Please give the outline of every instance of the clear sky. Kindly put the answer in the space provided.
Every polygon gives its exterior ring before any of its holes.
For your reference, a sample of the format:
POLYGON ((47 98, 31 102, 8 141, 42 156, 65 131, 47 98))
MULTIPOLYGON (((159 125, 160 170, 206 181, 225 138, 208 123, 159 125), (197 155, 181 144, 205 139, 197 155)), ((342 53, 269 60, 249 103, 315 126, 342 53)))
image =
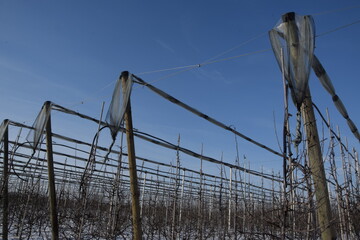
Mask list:
MULTIPOLYGON (((262 143, 279 151, 273 127, 275 123, 280 136, 283 117, 283 91, 281 75, 271 48, 267 32, 276 25, 282 14, 293 11, 301 15, 313 15, 318 35, 360 20, 360 1, 321 0, 303 1, 237 1, 233 0, 181 1, 101 1, 87 0, 80 1, 64 0, 60 1, 36 0, 0 0, 0 121, 6 118, 31 125, 44 101, 48 100, 94 117, 99 117, 101 103, 105 100, 107 110, 115 81, 123 70, 128 70, 188 104, 228 125, 234 125, 237 130, 262 143), (207 65, 186 72, 170 71, 145 73, 176 67, 202 63, 231 49, 233 50, 216 59, 221 59, 264 50, 266 51, 207 65)), ((182 145, 199 152, 203 143, 205 155, 220 158, 222 151, 227 162, 234 162, 235 156, 234 136, 170 103, 144 88, 134 85, 132 100, 134 127, 142 131, 176 142, 179 133, 182 137, 182 145)), ((358 104, 360 100, 359 90, 360 24, 354 24, 348 27, 317 37, 315 53, 323 64, 355 124, 360 125, 360 116, 358 104)), ((310 86, 314 101, 322 111, 329 107, 333 123, 339 125, 351 144, 359 145, 348 129, 345 121, 335 109, 330 97, 321 86, 315 75, 311 73, 310 86)), ((240 155, 246 155, 255 169, 264 166, 266 171, 281 166, 280 159, 239 139, 240 155)), ((55 132, 86 134, 81 129, 81 121, 63 121, 60 113, 55 132)), ((137 147, 138 152, 145 154, 152 149, 137 147)), ((157 158, 161 153, 153 153, 157 158)), ((296 113, 292 106, 291 113, 296 113)))

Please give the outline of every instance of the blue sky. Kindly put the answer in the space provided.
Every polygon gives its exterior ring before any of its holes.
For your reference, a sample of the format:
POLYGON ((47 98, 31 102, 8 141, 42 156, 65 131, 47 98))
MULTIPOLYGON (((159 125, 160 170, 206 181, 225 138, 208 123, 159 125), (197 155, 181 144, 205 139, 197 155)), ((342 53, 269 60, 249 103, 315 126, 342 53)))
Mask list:
MULTIPOLYGON (((235 126, 237 130, 262 143, 278 150, 274 129, 274 123, 280 133, 283 116, 283 99, 281 74, 272 52, 267 32, 276 25, 282 14, 293 11, 301 15, 314 15, 317 35, 360 20, 360 5, 359 1, 197 1, 42 1, 0 1, 0 120, 7 118, 31 125, 44 101, 48 100, 98 118, 101 104, 105 100, 107 110, 115 82, 121 71, 128 70, 197 109, 229 125, 235 126), (140 74, 147 72, 201 63, 256 37, 256 39, 221 56, 220 59, 263 50, 267 51, 208 65, 171 76, 175 71, 140 74)), ((178 134, 182 135, 182 145, 199 152, 203 143, 205 155, 219 158, 223 152, 227 162, 233 162, 235 158, 234 136, 162 99, 145 88, 134 85, 132 100, 134 127, 176 143, 178 134)), ((360 125, 360 114, 358 110, 359 92, 360 23, 316 38, 315 53, 323 64, 354 122, 360 125)), ((322 111, 329 108, 333 124, 339 126, 351 144, 359 145, 348 130, 346 123, 334 108, 330 97, 321 86, 316 77, 311 73, 310 86, 314 101, 322 111)), ((268 170, 281 166, 280 159, 239 139, 240 154, 246 156, 257 171, 262 165, 268 170)), ((54 130, 65 134, 87 136, 89 129, 78 120, 73 120, 59 114, 54 117, 54 130)), ((163 154, 140 144, 136 150, 143 154, 151 153, 156 158, 162 159, 163 154)), ((91 134, 96 130, 96 126, 92 126, 91 134)), ((295 115, 293 106, 290 112, 295 115)))

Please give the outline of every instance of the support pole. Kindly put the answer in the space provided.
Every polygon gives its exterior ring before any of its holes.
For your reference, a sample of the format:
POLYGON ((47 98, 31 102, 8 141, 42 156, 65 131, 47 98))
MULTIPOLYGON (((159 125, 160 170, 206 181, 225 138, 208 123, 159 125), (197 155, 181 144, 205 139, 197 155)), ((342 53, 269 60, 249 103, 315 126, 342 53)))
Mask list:
POLYGON ((229 200, 228 204, 229 202, 228 211, 228 231, 230 234, 231 226, 231 207, 232 203, 231 205, 232 197, 232 168, 228 169, 230 170, 229 175, 229 190, 228 188, 229 192, 228 191, 229 195, 229 200))
MULTIPOLYGON (((307 151, 311 172, 315 187, 315 194, 317 203, 316 207, 321 233, 321 240, 329 240, 336 239, 336 235, 333 227, 331 223, 332 216, 328 191, 326 180, 326 176, 324 167, 315 117, 309 88, 307 88, 304 99, 300 107, 303 119, 306 136, 307 151)), ((283 15, 283 22, 287 24, 288 34, 288 44, 292 61, 295 63, 297 62, 299 46, 300 45, 297 27, 295 21, 295 12, 291 12, 283 15)))
POLYGON ((8 148, 8 119, 4 120, 4 124, 6 127, 3 137, 4 148, 4 152, 3 177, 3 209, 2 230, 2 239, 7 240, 8 238, 8 212, 9 214, 8 205, 9 200, 8 195, 8 181, 9 177, 8 164, 8 153, 9 155, 8 148))
MULTIPOLYGON (((46 140, 47 154, 48 176, 49 194, 50 216, 51 223, 52 229, 52 240, 58 240, 59 238, 58 220, 57 215, 57 203, 56 199, 55 182, 54 170, 53 159, 52 135, 51 124, 51 115, 50 113, 46 124, 46 140)), ((46 112, 50 112, 51 108, 51 102, 47 101, 45 104, 46 112)))
POLYGON ((203 158, 202 160, 203 152, 203 144, 201 150, 200 168, 199 177, 200 177, 199 190, 198 209, 198 239, 202 240, 203 238, 203 208, 202 210, 203 204, 203 158))
POLYGON ((140 216, 141 218, 143 214, 144 202, 145 191, 146 183, 146 179, 147 173, 145 172, 143 180, 143 183, 141 197, 141 201, 140 201, 141 203, 140 212, 140 216))
MULTIPOLYGON (((139 194, 140 196, 138 185, 136 164, 136 160, 134 140, 132 120, 130 99, 129 99, 125 113, 124 118, 126 126, 126 131, 128 154, 129 167, 130 181, 130 185, 132 200, 132 214, 133 240, 142 240, 142 233, 140 213, 139 194)), ((122 85, 125 86, 130 72, 125 71, 122 72, 120 77, 122 81, 122 85)))
MULTIPOLYGON (((178 221, 180 226, 182 223, 182 217, 183 201, 184 191, 185 175, 185 169, 183 169, 183 173, 181 187, 180 200, 179 215, 179 219, 178 221)), ((180 240, 180 237, 179 238, 180 240)))
POLYGON ((301 109, 304 122, 304 126, 306 134, 306 140, 308 152, 309 161, 311 172, 314 183, 315 189, 316 203, 316 207, 318 219, 320 226, 321 232, 321 236, 323 240, 329 240, 336 239, 336 235, 331 222, 332 217, 331 214, 331 209, 327 185, 321 150, 319 138, 317 130, 316 122, 314 113, 310 94, 310 90, 308 89, 305 100, 302 104, 301 109))
MULTIPOLYGON (((172 234, 171 239, 176 239, 176 235, 175 231, 178 231, 177 221, 175 220, 177 220, 176 216, 178 212, 178 192, 179 188, 180 172, 180 159, 179 150, 177 150, 176 155, 176 168, 175 187, 174 197, 173 206, 172 224, 172 228, 171 232, 172 234)), ((179 133, 178 140, 178 146, 180 146, 180 135, 179 133)))

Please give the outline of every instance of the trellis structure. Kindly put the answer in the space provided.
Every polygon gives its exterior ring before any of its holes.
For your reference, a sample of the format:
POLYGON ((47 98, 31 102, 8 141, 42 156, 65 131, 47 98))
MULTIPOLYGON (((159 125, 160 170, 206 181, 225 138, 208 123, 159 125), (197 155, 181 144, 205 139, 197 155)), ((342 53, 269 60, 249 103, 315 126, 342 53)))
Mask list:
MULTIPOLYGON (((220 128, 234 134, 237 148, 237 137, 271 153, 278 162, 283 159, 291 163, 282 176, 277 173, 268 174, 258 169, 250 169, 237 153, 235 163, 218 156, 214 157, 182 146, 180 139, 175 143, 132 128, 125 128, 121 121, 114 123, 97 119, 50 102, 45 103, 34 126, 30 126, 5 119, 0 128, 2 170, 1 193, 3 225, 2 232, 4 240, 11 237, 26 238, 37 236, 45 239, 51 235, 53 239, 63 238, 78 239, 130 239, 134 234, 134 212, 130 211, 134 193, 130 189, 135 186, 130 173, 129 156, 128 141, 125 145, 124 136, 132 130, 137 148, 146 143, 156 149, 164 149, 171 152, 173 157, 167 161, 161 161, 150 155, 136 154, 135 174, 138 179, 135 189, 140 195, 137 204, 142 225, 140 235, 149 239, 250 239, 317 239, 323 232, 315 213, 319 206, 314 197, 314 188, 305 143, 300 144, 295 158, 290 152, 275 150, 243 134, 235 129, 205 114, 134 75, 130 75, 134 83, 147 87, 159 95, 220 128), (85 139, 70 137, 61 132, 53 131, 50 124, 54 111, 74 117, 74 122, 84 122, 93 124, 94 137, 85 139), (182 164, 184 157, 200 162, 200 169, 196 170, 182 164), (103 128, 112 127, 112 143, 100 138, 103 128), (218 168, 218 172, 203 167, 204 161, 218 168)), ((358 155, 355 149, 351 152, 338 131, 332 129, 329 118, 325 118, 319 113, 329 131, 327 137, 323 136, 323 156, 333 217, 330 222, 332 228, 344 239, 360 237, 360 230, 356 223, 359 219, 360 180, 358 155), (342 172, 340 177, 336 163, 335 158, 341 159, 342 172)), ((111 106, 118 110, 124 95, 129 97, 130 93, 122 92, 121 86, 127 86, 131 91, 131 84, 127 85, 118 80, 111 106)), ((312 65, 319 77, 328 78, 325 71, 319 64, 312 65)), ((289 150, 293 144, 288 140, 289 150)))
MULTIPOLYGON (((265 239, 284 236, 310 237, 319 234, 313 214, 316 205, 312 199, 312 184, 306 173, 306 167, 296 170, 292 184, 294 186, 292 198, 286 201, 282 186, 283 178, 277 174, 271 175, 249 169, 237 163, 230 163, 224 159, 218 159, 181 147, 181 143, 173 143, 139 131, 135 130, 134 135, 136 139, 147 142, 155 146, 172 150, 179 161, 184 158, 193 158, 199 161, 208 161, 218 166, 220 170, 219 174, 207 173, 206 169, 193 170, 172 162, 160 162, 150 156, 136 156, 139 182, 141 214, 144 236, 150 238, 190 237, 201 236, 205 239, 209 237, 241 237, 251 236, 265 239), (284 205, 294 212, 290 216, 284 217, 284 205)), ((89 238, 96 236, 103 238, 114 236, 127 238, 131 234, 130 191, 130 183, 128 171, 127 154, 123 145, 116 149, 110 149, 102 145, 101 140, 94 146, 95 142, 85 141, 64 136, 60 133, 52 132, 55 185, 58 205, 59 231, 60 237, 89 238), (80 189, 85 183, 87 187, 84 195, 80 189), (94 160, 92 167, 88 164, 91 155, 94 160)), ((42 141, 34 153, 30 144, 20 141, 31 127, 11 121, 6 121, 1 125, 13 133, 7 144, 3 137, 1 157, 4 161, 6 146, 8 146, 9 171, 8 184, 11 201, 9 207, 10 235, 27 236, 31 234, 44 234, 50 227, 48 218, 42 218, 48 215, 47 204, 37 205, 37 201, 45 201, 48 189, 48 182, 46 149, 42 141), (28 214, 36 208, 39 214, 28 214), (19 135, 13 134, 21 131, 19 135)), ((340 218, 339 229, 345 234, 357 234, 354 222, 356 215, 352 215, 350 209, 354 210, 359 187, 359 164, 355 154, 346 156, 345 149, 341 148, 346 176, 344 184, 337 177, 336 167, 331 169, 336 183, 329 188, 337 190, 331 193, 332 202, 337 204, 340 218), (357 184, 352 186, 350 180, 357 184), (340 195, 345 191, 346 195, 340 195)), ((106 126, 107 123, 52 103, 52 110, 72 115, 80 121, 91 121, 95 125, 106 126)), ((334 148, 337 138, 333 137, 330 158, 334 159, 334 148)), ((298 165, 306 166, 306 157, 297 160, 298 165)), ((2 190, 6 187, 4 176, 2 190)))

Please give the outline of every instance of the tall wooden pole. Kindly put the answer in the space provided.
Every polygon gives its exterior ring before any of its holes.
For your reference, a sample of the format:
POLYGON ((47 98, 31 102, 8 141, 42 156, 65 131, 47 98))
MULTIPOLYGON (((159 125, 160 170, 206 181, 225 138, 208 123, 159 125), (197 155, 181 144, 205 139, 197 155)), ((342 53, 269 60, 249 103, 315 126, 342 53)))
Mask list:
MULTIPOLYGON (((321 233, 322 240, 329 240, 336 239, 336 235, 332 224, 331 223, 332 216, 328 191, 326 180, 326 176, 324 167, 317 128, 312 102, 311 96, 309 88, 307 88, 304 99, 301 105, 301 109, 306 135, 307 152, 309 159, 312 177, 314 182, 317 205, 317 212, 321 233)), ((291 12, 283 15, 283 22, 287 24, 288 34, 288 44, 290 47, 290 53, 293 62, 296 63, 299 44, 298 32, 296 28, 295 17, 295 13, 291 12)))
MULTIPOLYGON (((3 174, 3 209, 2 230, 2 238, 5 240, 9 239, 8 238, 8 212, 9 214, 8 205, 9 200, 8 195, 8 180, 9 178, 8 163, 8 121, 8 119, 4 120, 4 126, 6 126, 6 128, 3 137, 4 149, 4 153, 3 174)), ((1 138, 0 141, 1 143, 1 138)))
MULTIPOLYGON (((124 117, 125 122, 127 142, 128 154, 129 167, 130 181, 130 185, 132 200, 132 212, 133 240, 142 240, 142 233, 140 213, 139 194, 140 196, 138 185, 136 163, 135 146, 134 141, 132 120, 130 98, 128 102, 124 117)), ((122 86, 125 86, 128 79, 129 73, 125 71, 121 73, 122 86)))
MULTIPOLYGON (((56 199, 55 182, 54 170, 53 157, 52 136, 51 123, 51 116, 50 113, 46 124, 46 140, 47 154, 48 176, 49 194, 50 216, 51 223, 52 229, 52 240, 58 240, 59 238, 58 218, 57 215, 57 203, 56 199)), ((51 102, 47 101, 45 104, 46 112, 50 112, 51 110, 51 102)))
POLYGON ((321 236, 323 240, 329 240, 336 239, 336 235, 334 229, 333 224, 331 224, 332 215, 326 179, 325 169, 324 168, 320 144, 316 123, 315 117, 313 109, 310 91, 308 90, 304 101, 302 104, 301 109, 304 122, 304 126, 306 134, 306 141, 308 152, 309 162, 312 176, 315 188, 316 205, 317 215, 321 231, 321 236))

